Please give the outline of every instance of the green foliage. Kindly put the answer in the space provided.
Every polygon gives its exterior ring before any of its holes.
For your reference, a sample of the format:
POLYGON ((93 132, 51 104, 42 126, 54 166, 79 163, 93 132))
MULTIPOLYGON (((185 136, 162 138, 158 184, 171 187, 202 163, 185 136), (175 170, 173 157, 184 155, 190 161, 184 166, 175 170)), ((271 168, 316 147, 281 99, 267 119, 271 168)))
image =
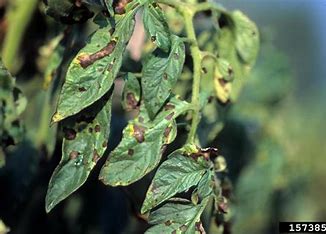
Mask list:
POLYGON ((189 188, 198 184, 206 170, 207 169, 205 163, 201 162, 202 158, 198 158, 197 161, 192 158, 183 156, 182 152, 176 151, 169 156, 169 159, 164 162, 158 169, 148 190, 145 200, 143 204, 142 211, 144 213, 160 204, 173 196, 178 193, 188 190, 189 188))
POLYGON ((182 70, 185 58, 185 51, 184 44, 180 38, 176 36, 171 36, 171 49, 169 53, 165 53, 159 49, 153 52, 147 59, 144 64, 141 80, 145 106, 151 118, 154 118, 157 113, 162 107, 165 102, 170 95, 172 89, 180 75, 182 70))
POLYGON ((82 112, 63 121, 62 126, 64 134, 64 139, 62 145, 62 150, 63 154, 60 162, 53 174, 50 181, 46 199, 46 210, 49 211, 57 204, 68 196, 82 185, 86 180, 91 171, 105 151, 107 147, 110 128, 111 110, 111 93, 109 92, 93 105, 82 112))
POLYGON ((149 36, 152 41, 156 43, 156 45, 164 51, 167 52, 169 51, 171 45, 170 32, 165 18, 162 10, 158 5, 150 4, 146 4, 143 11, 143 20, 144 26, 148 36, 149 36))
MULTIPOLYGON (((61 34, 53 39, 54 48, 47 62, 48 66, 44 71, 46 92, 41 127, 45 124, 52 107, 52 100, 59 93, 57 89, 63 83, 59 94, 55 113, 52 118, 52 124, 58 123, 58 136, 63 137, 61 161, 54 171, 50 180, 46 197, 46 211, 50 212, 55 206, 83 185, 100 158, 106 153, 108 143, 118 139, 114 136, 110 136, 112 100, 120 95, 121 82, 114 86, 116 79, 124 82, 121 98, 122 107, 129 112, 130 119, 124 129, 121 141, 109 154, 100 172, 99 178, 104 184, 112 186, 126 186, 140 180, 158 167, 149 187, 140 212, 148 215, 151 228, 145 233, 205 233, 204 226, 201 220, 204 210, 210 211, 206 223, 214 216, 224 216, 228 211, 222 185, 225 180, 226 166, 225 160, 215 147, 202 148, 211 143, 223 127, 224 117, 221 103, 225 105, 230 101, 235 101, 249 71, 255 62, 259 46, 259 35, 255 24, 240 11, 229 12, 212 2, 188 2, 165 0, 155 1, 67 0, 47 0, 46 13, 64 24, 74 24, 79 23, 83 25, 68 27, 65 34, 61 34), (147 37, 140 63, 135 62, 139 67, 127 64, 132 60, 125 51, 134 32, 135 17, 138 12, 142 13, 142 20, 147 37), (208 22, 217 17, 213 27, 196 36, 195 20, 197 12, 208 22), (181 18, 180 23, 184 30, 177 30, 166 15, 168 11, 164 5, 168 5, 177 11, 181 18), (80 38, 82 46, 74 44, 75 38, 68 38, 69 30, 82 31, 83 27, 93 32, 86 39, 80 38), (93 24, 83 24, 94 15, 93 24), (167 147, 171 153, 165 161, 165 151, 167 147), (175 92, 181 84, 183 93, 175 92), (200 13, 210 11, 211 17, 200 13)), ((2 69, 7 86, 3 85, 6 97, 1 97, 7 104, 0 107, 4 114, 1 120, 1 136, 18 138, 17 126, 13 126, 24 107, 23 100, 16 93, 13 80, 6 71, 2 69)), ((38 135, 37 146, 46 148, 51 151, 45 136, 49 135, 49 141, 54 142, 53 132, 45 131, 38 135)))
POLYGON ((106 184, 113 186, 117 186, 121 185, 126 186, 140 179, 154 169, 160 161, 166 143, 166 138, 169 138, 171 133, 171 129, 170 125, 173 124, 173 120, 188 109, 189 103, 173 98, 166 104, 165 108, 154 120, 150 120, 145 109, 141 109, 139 116, 135 119, 129 122, 123 132, 123 137, 120 143, 110 155, 100 174, 100 179, 106 184))

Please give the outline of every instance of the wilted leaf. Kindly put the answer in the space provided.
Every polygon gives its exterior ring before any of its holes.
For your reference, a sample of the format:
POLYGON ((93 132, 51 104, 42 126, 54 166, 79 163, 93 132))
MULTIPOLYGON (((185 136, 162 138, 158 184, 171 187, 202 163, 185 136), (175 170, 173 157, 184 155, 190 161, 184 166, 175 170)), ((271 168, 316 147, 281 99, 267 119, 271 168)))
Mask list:
POLYGON ((111 37, 110 31, 112 28, 108 22, 107 25, 101 25, 97 31, 91 35, 86 45, 76 56, 71 63, 68 69, 65 82, 61 91, 58 103, 57 111, 53 117, 53 122, 57 122, 69 116, 76 114, 96 101, 104 95, 111 88, 113 81, 120 69, 122 62, 123 53, 134 29, 134 19, 135 11, 131 11, 122 16, 118 15, 117 14, 116 19, 115 31, 111 37))
POLYGON ((46 198, 46 211, 48 212, 56 205, 80 187, 86 180, 90 172, 96 164, 98 160, 103 154, 106 149, 109 135, 111 114, 111 93, 109 92, 97 102, 77 115, 71 117, 62 122, 63 130, 65 136, 62 147, 62 158, 59 164, 55 170, 50 180, 46 198))
POLYGON ((158 164, 161 158, 164 144, 165 131, 174 119, 189 108, 189 104, 183 101, 173 98, 170 102, 166 104, 165 109, 152 121, 150 121, 143 107, 137 119, 131 120, 123 132, 123 137, 120 143, 116 148, 109 156, 107 161, 101 171, 100 178, 104 183, 113 186, 128 185, 140 179, 155 168, 158 164))
POLYGON ((162 165, 158 169, 147 192, 145 200, 143 204, 141 212, 144 213, 175 195, 176 194, 187 190, 191 187, 197 185, 206 171, 207 168, 194 159, 188 156, 184 156, 182 151, 178 150, 173 153, 169 156, 169 159, 162 163, 162 165))
POLYGON ((144 65, 143 70, 143 76, 141 80, 144 98, 145 106, 148 112, 150 117, 153 119, 157 113, 162 107, 170 95, 172 89, 176 83, 182 71, 183 66, 185 59, 185 49, 183 41, 179 37, 175 36, 171 36, 171 41, 172 43, 170 52, 166 53, 159 49, 156 49, 147 59, 144 65))
POLYGON ((232 87, 231 100, 235 100, 239 94, 242 87, 243 82, 245 78, 248 74, 255 62, 258 53, 259 47, 259 35, 258 30, 255 24, 245 15, 239 11, 235 11, 228 15, 221 15, 226 18, 226 25, 223 25, 220 32, 219 32, 217 41, 219 57, 229 62, 233 70, 234 77, 234 81, 232 83, 232 87))
POLYGON ((144 8, 143 15, 143 19, 144 27, 148 35, 151 39, 152 42, 156 43, 156 45, 164 51, 167 52, 169 51, 171 44, 170 35, 171 37, 170 32, 163 12, 161 8, 156 4, 146 4, 144 8))

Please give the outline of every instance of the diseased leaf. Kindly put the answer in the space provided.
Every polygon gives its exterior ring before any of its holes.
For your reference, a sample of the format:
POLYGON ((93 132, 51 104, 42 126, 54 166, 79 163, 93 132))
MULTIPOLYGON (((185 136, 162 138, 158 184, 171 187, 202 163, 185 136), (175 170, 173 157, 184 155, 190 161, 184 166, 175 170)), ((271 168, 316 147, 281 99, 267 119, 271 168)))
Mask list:
POLYGON ((143 19, 144 27, 146 31, 152 42, 153 42, 160 48, 164 51, 167 52, 169 51, 171 44, 170 36, 171 36, 168 25, 165 18, 164 14, 161 8, 156 4, 145 4, 143 14, 143 19))
POLYGON ((163 111, 159 113, 154 120, 150 121, 145 110, 141 106, 139 117, 129 122, 123 133, 123 137, 120 143, 116 148, 109 156, 107 161, 101 171, 99 179, 105 184, 113 186, 117 186, 121 185, 126 186, 140 179, 154 169, 158 164, 161 158, 164 144, 167 144, 164 141, 166 130, 176 117, 190 108, 188 102, 181 101, 173 97, 166 105, 163 111))
POLYGON ((48 212, 56 205, 80 187, 86 180, 90 172, 96 164, 98 160, 103 154, 107 147, 108 137, 109 137, 111 113, 111 92, 107 92, 100 100, 77 115, 68 118, 62 122, 63 131, 65 136, 62 147, 62 158, 59 164, 55 170, 50 180, 46 198, 46 211, 48 212))
POLYGON ((68 69, 65 82, 62 88, 58 103, 57 111, 56 112, 52 119, 53 122, 57 122, 69 116, 76 114, 96 101, 104 95, 111 88, 113 81, 120 69, 122 62, 123 53, 134 29, 134 19, 135 11, 131 11, 123 15, 116 15, 116 21, 115 30, 112 36, 109 33, 113 30, 109 23, 105 26, 101 26, 96 32, 91 35, 86 45, 77 55, 73 60, 68 69))
POLYGON ((4 66, 0 59, 0 146, 6 147, 6 146, 18 143, 23 137, 24 129, 21 122, 19 118, 23 111, 25 110, 27 102, 26 98, 22 95, 21 91, 15 86, 15 80, 4 66))
POLYGON ((196 233, 205 233, 200 220, 200 217, 207 204, 208 199, 204 199, 199 205, 195 205, 189 202, 170 202, 165 204, 157 210, 151 213, 149 217, 149 223, 155 225, 147 230, 145 234, 168 233, 187 233, 191 234, 196 233))
MULTIPOLYGON (((236 99, 239 94, 242 87, 243 82, 245 78, 248 74, 255 62, 256 58, 258 54, 259 46, 259 35, 258 30, 255 24, 245 15, 239 11, 235 11, 230 14, 221 16, 226 18, 226 24, 221 29, 218 35, 217 43, 218 47, 219 57, 224 59, 228 61, 233 69, 234 79, 232 83, 232 91, 230 97, 232 101, 236 100, 236 99)), ((220 93, 223 92, 229 93, 230 87, 226 87, 222 85, 218 85, 218 81, 215 81, 215 85, 220 87, 220 93)), ((222 95, 225 100, 225 95, 229 94, 222 94, 222 95)))
POLYGON ((147 59, 145 63, 142 71, 143 75, 141 82, 145 105, 145 106, 152 120, 158 112, 162 107, 170 95, 172 89, 176 83, 182 71, 185 59, 185 49, 183 41, 178 37, 173 35, 171 38, 172 45, 169 53, 166 53, 159 49, 156 49, 147 59))
POLYGON ((176 194, 187 190, 191 187, 197 185, 206 171, 208 169, 194 159, 188 156, 184 156, 182 151, 178 150, 173 153, 169 156, 169 159, 162 163, 162 164, 158 169, 147 192, 146 197, 141 210, 142 214, 146 212, 170 198, 176 194))
POLYGON ((137 109, 139 106, 140 101, 141 97, 141 91, 140 82, 136 77, 135 75, 131 73, 127 73, 124 77, 125 84, 124 85, 122 97, 122 106, 123 106, 125 110, 129 111, 135 109, 137 109))

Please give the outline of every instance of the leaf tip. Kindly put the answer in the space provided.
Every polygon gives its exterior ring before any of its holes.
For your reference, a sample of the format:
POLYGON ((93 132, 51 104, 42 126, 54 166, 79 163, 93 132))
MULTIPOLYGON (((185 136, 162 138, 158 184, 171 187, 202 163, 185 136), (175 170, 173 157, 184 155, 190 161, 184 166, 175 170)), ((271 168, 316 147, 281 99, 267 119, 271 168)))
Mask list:
POLYGON ((57 112, 53 115, 51 122, 51 125, 62 120, 63 118, 64 120, 64 116, 63 116, 57 112))

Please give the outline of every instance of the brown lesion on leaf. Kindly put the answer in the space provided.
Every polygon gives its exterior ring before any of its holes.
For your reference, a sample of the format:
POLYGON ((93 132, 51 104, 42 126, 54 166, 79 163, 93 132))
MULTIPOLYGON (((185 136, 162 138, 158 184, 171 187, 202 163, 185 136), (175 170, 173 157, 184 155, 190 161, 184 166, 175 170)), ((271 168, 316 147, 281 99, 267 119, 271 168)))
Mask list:
POLYGON ((168 220, 164 222, 165 226, 170 226, 172 223, 172 221, 170 220, 168 220))
POLYGON ((125 12, 126 5, 132 1, 133 0, 117 0, 116 2, 115 0, 114 9, 115 13, 121 15, 125 13, 126 11, 125 12))
POLYGON ((79 92, 83 92, 87 91, 85 87, 79 87, 78 90, 79 92))
POLYGON ((70 160, 74 160, 75 159, 78 157, 79 153, 78 151, 71 151, 69 155, 70 160))
POLYGON ((168 138, 172 129, 172 126, 170 126, 166 128, 164 132, 164 137, 168 138))
POLYGON ((101 130, 101 129, 100 125, 97 124, 94 128, 95 132, 100 132, 101 130))
POLYGON ((128 93, 127 93, 125 98, 126 100, 126 106, 127 110, 133 110, 138 108, 138 104, 139 104, 134 94, 130 92, 128 93))
POLYGON ((70 128, 64 128, 63 130, 65 139, 70 140, 74 140, 76 138, 76 134, 77 134, 75 130, 70 128))
POLYGON ((167 120, 171 120, 173 118, 174 114, 174 112, 172 112, 164 118, 167 120))
POLYGON ((90 55, 86 54, 81 55, 77 57, 82 68, 84 68, 84 69, 91 65, 98 60, 110 55, 113 51, 116 45, 116 41, 115 40, 111 40, 105 47, 98 51, 90 55))
POLYGON ((97 163, 98 159, 99 161, 100 156, 97 151, 98 150, 94 149, 93 154, 93 156, 92 161, 96 163, 97 163))
POLYGON ((210 147, 206 148, 198 148, 198 151, 196 153, 192 153, 190 156, 195 160, 197 161, 198 157, 204 157, 207 161, 218 156, 218 149, 213 147, 210 147))
POLYGON ((107 147, 107 143, 109 142, 105 141, 102 143, 102 147, 105 148, 107 147))
POLYGON ((202 222, 198 221, 200 222, 196 222, 195 225, 195 227, 196 231, 197 231, 201 234, 206 234, 206 233, 203 227, 202 222))
POLYGON ((138 143, 140 143, 144 142, 145 138, 145 131, 146 129, 144 127, 136 125, 134 125, 133 128, 134 130, 133 134, 138 143))
POLYGON ((164 110, 167 110, 165 111, 170 110, 171 110, 175 108, 175 105, 171 104, 172 103, 168 103, 164 106, 164 110))
POLYGON ((134 154, 134 150, 132 149, 128 149, 128 155, 131 156, 134 154))

